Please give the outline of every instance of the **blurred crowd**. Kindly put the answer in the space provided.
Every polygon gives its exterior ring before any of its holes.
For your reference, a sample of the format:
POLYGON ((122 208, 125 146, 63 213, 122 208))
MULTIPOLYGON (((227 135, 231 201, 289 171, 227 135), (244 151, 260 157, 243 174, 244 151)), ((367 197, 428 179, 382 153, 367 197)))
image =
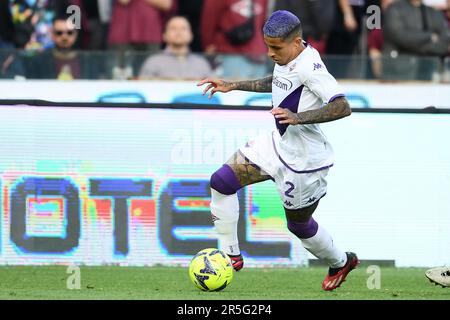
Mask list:
POLYGON ((218 76, 226 78, 259 78, 271 73, 272 62, 267 59, 262 30, 265 19, 275 10, 290 10, 301 18, 303 30, 303 38, 321 53, 331 72, 341 78, 432 80, 437 74, 442 76, 450 51, 450 0, 0 0, 0 78, 57 79, 149 79, 156 78, 179 79, 197 79, 208 76, 218 76))

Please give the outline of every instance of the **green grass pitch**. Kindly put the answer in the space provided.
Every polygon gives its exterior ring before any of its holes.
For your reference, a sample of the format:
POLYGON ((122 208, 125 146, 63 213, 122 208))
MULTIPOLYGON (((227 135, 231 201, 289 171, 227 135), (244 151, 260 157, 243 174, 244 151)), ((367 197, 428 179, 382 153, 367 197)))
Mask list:
POLYGON ((255 269, 246 268, 235 274, 232 283, 222 292, 202 292, 194 287, 187 274, 187 268, 173 267, 120 267, 116 266, 92 267, 80 266, 81 288, 77 290, 67 290, 67 280, 69 276, 66 266, 39 266, 35 267, 9 266, 1 266, 0 271, 0 299, 141 299, 155 299, 159 300, 174 299, 180 300, 191 299, 253 300, 270 299, 295 300, 312 299, 316 300, 329 299, 369 299, 373 300, 390 299, 450 299, 450 288, 444 288, 431 284, 424 275, 425 269, 415 268, 381 268, 381 288, 369 290, 366 284, 371 274, 367 273, 365 267, 361 266, 351 273, 342 287, 332 292, 324 292, 321 288, 321 283, 326 272, 326 267, 295 268, 255 269))

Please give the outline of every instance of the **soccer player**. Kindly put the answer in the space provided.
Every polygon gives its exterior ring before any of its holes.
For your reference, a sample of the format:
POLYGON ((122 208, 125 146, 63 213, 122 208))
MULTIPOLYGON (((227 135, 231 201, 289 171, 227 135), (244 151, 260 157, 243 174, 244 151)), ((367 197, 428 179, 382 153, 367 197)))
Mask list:
POLYGON ((438 267, 427 270, 425 274, 428 279, 432 282, 443 287, 450 287, 450 267, 438 267))
POLYGON ((356 267, 359 262, 356 254, 339 250, 328 231, 317 223, 312 216, 318 205, 320 199, 326 194, 327 188, 326 178, 329 168, 333 166, 333 150, 318 124, 335 120, 351 115, 351 109, 341 88, 327 70, 318 52, 303 40, 301 23, 297 16, 288 11, 275 11, 264 24, 264 40, 268 49, 268 55, 275 63, 273 75, 259 80, 234 82, 204 78, 198 85, 207 85, 203 93, 209 93, 209 98, 217 92, 225 93, 234 90, 261 92, 272 92, 273 107, 271 112, 275 119, 276 129, 271 134, 263 135, 248 143, 238 151, 218 170, 211 177, 211 208, 212 218, 219 237, 221 248, 231 257, 235 271, 241 270, 244 262, 238 245, 237 226, 239 211, 237 192, 240 188, 270 179, 275 182, 285 209, 288 229, 300 239, 304 247, 316 257, 326 262, 329 266, 328 274, 322 284, 324 290, 330 291, 340 286, 350 271, 356 267))

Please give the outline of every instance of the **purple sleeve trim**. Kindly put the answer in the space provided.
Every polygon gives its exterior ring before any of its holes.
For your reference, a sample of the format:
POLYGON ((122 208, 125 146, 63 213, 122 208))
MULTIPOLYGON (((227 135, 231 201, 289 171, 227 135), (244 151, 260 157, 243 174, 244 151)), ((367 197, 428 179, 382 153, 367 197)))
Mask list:
POLYGON ((345 97, 345 94, 336 94, 338 95, 334 95, 333 97, 329 99, 328 103, 331 103, 333 101, 337 98, 341 97, 345 97))

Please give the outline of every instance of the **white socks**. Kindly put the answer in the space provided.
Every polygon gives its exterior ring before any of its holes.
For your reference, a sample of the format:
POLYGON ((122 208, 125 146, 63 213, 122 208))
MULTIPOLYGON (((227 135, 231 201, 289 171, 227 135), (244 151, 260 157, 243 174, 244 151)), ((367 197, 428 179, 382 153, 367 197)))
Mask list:
POLYGON ((306 249, 319 259, 323 260, 332 268, 338 268, 342 267, 346 264, 347 260, 346 253, 342 251, 335 246, 332 238, 328 231, 319 225, 317 232, 313 237, 306 239, 301 239, 303 245, 305 249, 306 249))
POLYGON ((239 255, 240 251, 238 241, 237 227, 239 218, 239 203, 237 194, 227 195, 222 194, 211 188, 211 202, 210 207, 216 231, 218 232, 219 246, 221 250, 230 255, 239 255))

